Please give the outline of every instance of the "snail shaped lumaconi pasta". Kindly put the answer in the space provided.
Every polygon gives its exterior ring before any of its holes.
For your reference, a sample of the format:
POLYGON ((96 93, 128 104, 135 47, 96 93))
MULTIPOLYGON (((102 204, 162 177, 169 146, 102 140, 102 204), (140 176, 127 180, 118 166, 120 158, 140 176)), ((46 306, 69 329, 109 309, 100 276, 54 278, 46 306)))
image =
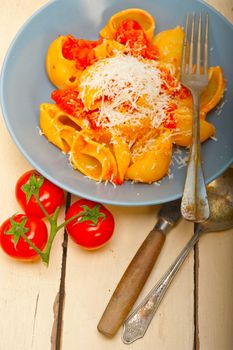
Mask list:
POLYGON ((172 141, 170 137, 169 132, 165 132, 159 136, 148 134, 150 135, 145 135, 142 139, 135 143, 135 144, 132 148, 132 162, 129 167, 126 173, 126 179, 135 180, 133 181, 138 182, 151 183, 161 179, 168 171, 171 160, 172 154, 172 141))
POLYGON ((71 149, 71 161, 76 168, 89 177, 97 181, 104 181, 108 180, 120 185, 123 182, 125 174, 128 168, 130 160, 130 151, 128 145, 122 139, 115 135, 112 138, 110 134, 104 132, 97 135, 91 132, 85 130, 76 135, 71 149))
MULTIPOLYGON (((109 181, 117 185, 122 184, 126 179, 133 182, 152 183, 158 181, 168 174, 172 156, 173 145, 187 147, 191 144, 192 124, 192 95, 180 82, 180 68, 184 35, 184 31, 181 25, 155 34, 155 20, 147 11, 133 8, 124 10, 113 15, 100 32, 100 38, 94 41, 74 38, 72 35, 60 36, 51 43, 46 56, 46 68, 49 80, 58 88, 50 95, 55 103, 42 103, 40 107, 40 124, 41 130, 48 140, 67 154, 73 167, 89 178, 98 182, 109 181)), ((225 82, 222 69, 217 66, 209 68, 209 82, 200 99, 200 138, 202 143, 215 135, 215 128, 205 117, 221 101, 225 88, 225 82)))
MULTIPOLYGON (((176 125, 176 130, 173 135, 172 138, 174 143, 180 146, 186 146, 186 147, 190 145, 192 137, 192 109, 187 107, 182 107, 184 108, 177 109, 175 113, 176 125)), ((200 119, 200 142, 203 142, 215 134, 215 127, 210 123, 203 119, 200 119)))
POLYGON ((148 12, 141 9, 135 8, 130 8, 132 9, 127 9, 122 11, 115 14, 111 17, 106 25, 100 32, 101 37, 108 39, 114 39, 115 32, 116 32, 121 23, 125 20, 132 20, 138 23, 143 29, 145 33, 148 40, 151 40, 153 36, 155 28, 155 21, 154 19, 148 12))
POLYGON ((75 88, 78 84, 81 71, 77 69, 75 61, 70 60, 66 59, 62 53, 62 48, 64 41, 65 43, 66 37, 64 36, 60 36, 52 42, 48 49, 46 57, 46 68, 47 74, 50 80, 56 87, 61 89, 66 88, 75 88))
POLYGON ((174 65, 176 69, 176 73, 179 73, 181 62, 182 55, 182 51, 184 36, 184 31, 182 27, 179 26, 175 27, 175 28, 163 31, 154 36, 152 40, 152 43, 158 47, 160 56, 160 60, 163 62, 170 63, 174 64, 174 65))
POLYGON ((95 54, 96 59, 98 60, 114 56, 116 52, 120 52, 123 53, 126 51, 125 46, 117 42, 112 40, 104 39, 102 42, 93 49, 95 54))
POLYGON ((200 107, 202 112, 206 114, 214 108, 220 101, 221 100, 224 93, 226 83, 223 76, 223 72, 221 68, 218 66, 214 67, 210 67, 208 72, 209 78, 209 82, 207 87, 203 92, 201 95, 201 99, 200 101, 201 105, 200 107))
POLYGON ((43 103, 40 107, 40 127, 43 134, 45 134, 49 141, 59 147, 62 151, 66 153, 70 151, 71 146, 73 142, 73 138, 77 131, 81 131, 85 123, 82 119, 75 118, 69 114, 64 112, 56 105, 47 103, 43 103))

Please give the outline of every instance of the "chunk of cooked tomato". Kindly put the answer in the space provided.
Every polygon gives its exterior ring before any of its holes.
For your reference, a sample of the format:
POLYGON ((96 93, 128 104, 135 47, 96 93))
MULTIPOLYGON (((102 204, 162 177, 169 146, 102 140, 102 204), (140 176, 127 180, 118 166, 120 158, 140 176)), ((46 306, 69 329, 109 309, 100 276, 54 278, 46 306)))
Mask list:
POLYGON ((73 116, 80 116, 83 112, 84 106, 81 99, 79 97, 79 93, 77 90, 71 89, 66 89, 62 90, 56 90, 52 92, 51 97, 56 103, 58 107, 62 109, 65 112, 72 115, 73 116))
POLYGON ((77 69, 83 70, 87 67, 92 64, 96 61, 96 57, 95 52, 93 49, 102 42, 102 39, 101 39, 97 41, 93 41, 81 39, 77 39, 72 36, 73 35, 68 35, 62 47, 62 53, 64 57, 65 58, 69 60, 75 60, 77 69))
POLYGON ((143 29, 137 21, 131 20, 124 20, 120 25, 116 31, 114 39, 118 42, 124 45, 128 45, 130 53, 135 56, 140 56, 147 59, 151 59, 156 60, 159 56, 159 51, 157 46, 153 45, 149 42, 143 29))

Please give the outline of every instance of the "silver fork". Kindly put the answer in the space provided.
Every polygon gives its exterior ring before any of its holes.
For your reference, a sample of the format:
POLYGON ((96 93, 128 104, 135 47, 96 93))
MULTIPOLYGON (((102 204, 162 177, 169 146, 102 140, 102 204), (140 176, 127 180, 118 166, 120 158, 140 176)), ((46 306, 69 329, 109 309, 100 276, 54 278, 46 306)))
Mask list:
POLYGON ((183 217, 189 221, 200 222, 207 220, 209 216, 209 207, 201 161, 200 132, 200 121, 199 117, 200 107, 200 95, 208 83, 208 15, 205 16, 205 26, 204 41, 202 37, 202 14, 199 15, 198 23, 197 38, 195 34, 195 15, 191 15, 191 22, 189 14, 186 18, 185 34, 181 70, 181 83, 191 91, 193 99, 193 113, 192 136, 192 143, 190 147, 190 152, 184 188, 181 205, 181 212, 183 217), (196 50, 196 60, 193 58, 196 50), (201 65, 201 59, 203 56, 203 65, 201 65))

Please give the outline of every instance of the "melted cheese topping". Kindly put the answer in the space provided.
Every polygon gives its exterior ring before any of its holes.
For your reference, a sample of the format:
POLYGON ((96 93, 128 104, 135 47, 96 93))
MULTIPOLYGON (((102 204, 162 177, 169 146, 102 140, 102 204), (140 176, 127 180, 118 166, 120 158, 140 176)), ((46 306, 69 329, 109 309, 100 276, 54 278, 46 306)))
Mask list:
POLYGON ((166 117, 166 110, 169 104, 170 98, 166 90, 162 87, 164 82, 158 65, 155 61, 142 59, 127 55, 117 55, 117 56, 100 60, 88 68, 88 74, 85 74, 85 79, 81 79, 80 86, 81 91, 80 96, 84 103, 87 92, 91 96, 93 105, 96 100, 100 100, 100 110, 97 119, 97 126, 112 128, 121 124, 140 125, 144 119, 150 117, 152 128, 158 128, 166 117))

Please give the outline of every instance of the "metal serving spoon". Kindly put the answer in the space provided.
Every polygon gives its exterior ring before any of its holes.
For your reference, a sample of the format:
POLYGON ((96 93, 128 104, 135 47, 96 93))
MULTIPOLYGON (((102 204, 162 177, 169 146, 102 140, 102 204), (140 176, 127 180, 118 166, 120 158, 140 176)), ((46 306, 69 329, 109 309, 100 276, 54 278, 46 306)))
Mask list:
POLYGON ((220 177, 209 184, 207 188, 210 210, 210 216, 207 221, 195 225, 195 232, 193 236, 171 266, 155 286, 137 307, 129 316, 124 323, 124 327, 122 340, 125 344, 129 344, 138 339, 143 337, 153 317, 169 286, 189 253, 200 238, 205 233, 225 230, 233 227, 233 170, 231 167, 220 177))

